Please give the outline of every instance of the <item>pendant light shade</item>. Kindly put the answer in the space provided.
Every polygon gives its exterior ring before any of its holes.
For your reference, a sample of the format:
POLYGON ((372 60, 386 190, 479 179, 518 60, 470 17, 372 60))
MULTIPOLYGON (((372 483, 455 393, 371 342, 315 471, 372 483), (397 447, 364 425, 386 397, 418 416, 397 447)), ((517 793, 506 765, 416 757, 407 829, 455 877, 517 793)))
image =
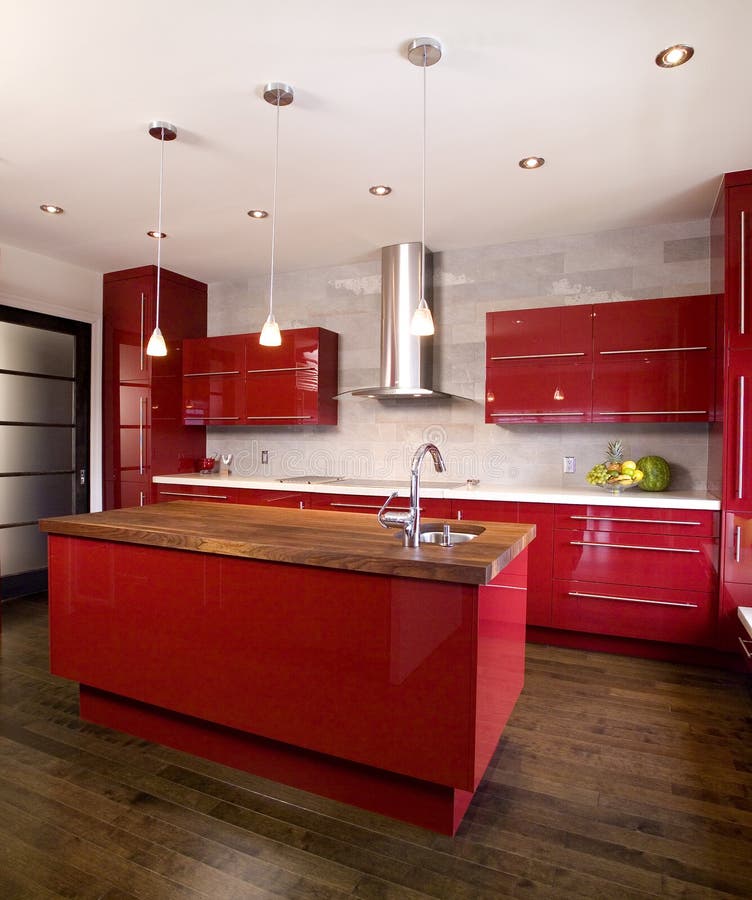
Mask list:
POLYGON ((408 58, 411 63, 423 67, 423 116, 422 139, 422 163, 421 174, 422 178, 421 199, 421 253, 420 276, 420 301, 412 317, 410 330, 413 335, 420 336, 433 335, 435 330, 431 311, 425 298, 425 258, 426 254, 425 237, 426 177, 426 69, 441 60, 442 46, 438 40, 427 36, 413 39, 408 48, 408 58))
POLYGON ((165 142, 174 140, 177 136, 177 128, 168 122, 156 121, 149 125, 149 134, 156 139, 160 140, 160 164, 159 187, 158 222, 155 238, 157 242, 157 264, 155 314, 155 327, 146 348, 146 355, 151 356, 167 356, 167 347, 159 326, 161 267, 161 246, 164 235, 162 228, 163 203, 164 167, 164 148, 165 142))
POLYGON ((274 272, 277 207, 277 189, 279 158, 279 113, 280 107, 292 104, 294 97, 293 88, 288 84, 276 82, 266 83, 264 90, 264 100, 276 107, 275 146, 272 215, 272 224, 269 294, 269 312, 259 337, 259 343, 264 346, 280 346, 282 342, 280 330, 273 313, 273 300, 274 272))

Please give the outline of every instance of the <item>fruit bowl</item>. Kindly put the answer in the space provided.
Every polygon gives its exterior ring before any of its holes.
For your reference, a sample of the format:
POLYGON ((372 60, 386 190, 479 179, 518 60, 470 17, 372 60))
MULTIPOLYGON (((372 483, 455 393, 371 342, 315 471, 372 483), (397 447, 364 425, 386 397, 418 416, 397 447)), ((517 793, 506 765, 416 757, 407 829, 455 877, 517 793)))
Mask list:
POLYGON ((605 483, 598 485, 600 487, 613 494, 620 494, 627 490, 636 486, 640 482, 636 481, 631 481, 629 482, 621 482, 605 483))

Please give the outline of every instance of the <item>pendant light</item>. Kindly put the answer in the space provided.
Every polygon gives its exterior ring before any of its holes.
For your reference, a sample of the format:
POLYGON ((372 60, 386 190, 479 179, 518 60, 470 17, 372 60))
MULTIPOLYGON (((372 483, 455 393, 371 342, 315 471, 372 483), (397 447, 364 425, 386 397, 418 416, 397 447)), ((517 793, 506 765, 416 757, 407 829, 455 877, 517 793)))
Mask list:
POLYGON ((282 342, 280 330, 273 313, 273 296, 276 218, 279 136, 279 113, 280 107, 289 105, 293 102, 294 94, 292 87, 284 83, 270 82, 265 86, 263 96, 265 101, 276 106, 275 154, 273 190, 271 250, 269 291, 269 312, 259 337, 259 343, 264 346, 279 346, 282 342))
POLYGON ((426 168, 426 69, 440 61, 442 54, 442 46, 437 39, 426 37, 419 37, 412 41, 408 49, 408 59, 412 64, 423 67, 423 98, 422 183, 421 223, 420 299, 411 321, 411 334, 419 336, 433 335, 435 330, 431 311, 425 299, 424 280, 426 248, 425 244, 426 168))
POLYGON ((160 140, 160 164, 159 187, 158 222, 157 229, 154 235, 157 242, 157 262, 155 316, 155 328, 147 344, 146 354, 150 356, 167 356, 167 351, 166 343, 159 327, 160 295, 161 245, 164 235, 162 228, 164 167, 164 148, 165 142, 174 140, 177 136, 177 130, 175 126, 169 123, 161 121, 153 121, 149 127, 149 134, 153 137, 160 140))

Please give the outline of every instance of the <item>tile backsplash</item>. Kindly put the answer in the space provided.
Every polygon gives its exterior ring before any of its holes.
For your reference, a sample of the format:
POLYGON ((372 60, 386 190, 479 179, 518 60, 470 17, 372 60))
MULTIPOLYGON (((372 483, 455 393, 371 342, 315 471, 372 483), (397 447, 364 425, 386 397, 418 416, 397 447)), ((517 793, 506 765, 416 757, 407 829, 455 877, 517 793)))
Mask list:
MULTIPOLYGON (((382 401, 344 396, 339 401, 339 426, 331 427, 207 429, 207 449, 234 453, 234 472, 251 475, 329 474, 406 479, 414 447, 428 439, 438 444, 445 456, 450 480, 477 478, 502 485, 583 486, 585 471, 604 457, 607 441, 620 437, 628 456, 662 455, 672 464, 672 488, 706 489, 707 425, 492 425, 484 423, 485 313, 494 310, 654 298, 709 293, 709 222, 702 220, 434 253, 435 387, 468 400, 382 401), (562 474, 562 456, 576 456, 576 474, 562 474), (261 450, 269 450, 269 464, 261 465, 261 450)), ((378 384, 380 327, 380 252, 372 262, 275 275, 275 313, 282 328, 320 326, 340 333, 340 391, 378 384)), ((209 285, 209 335, 259 331, 266 315, 268 278, 260 277, 244 282, 222 282, 209 285)))

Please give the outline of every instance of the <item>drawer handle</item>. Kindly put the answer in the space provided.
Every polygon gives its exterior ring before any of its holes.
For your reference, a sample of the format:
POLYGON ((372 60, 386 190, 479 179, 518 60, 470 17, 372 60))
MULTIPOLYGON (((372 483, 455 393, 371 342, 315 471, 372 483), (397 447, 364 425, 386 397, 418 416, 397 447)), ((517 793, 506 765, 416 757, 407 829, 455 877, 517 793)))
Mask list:
POLYGON ((520 417, 523 416, 532 417, 579 416, 584 416, 586 412, 573 412, 544 412, 534 413, 510 412, 490 413, 491 417, 520 417))
POLYGON ((735 544, 734 548, 735 562, 740 564, 741 560, 741 526, 735 526, 735 544))
POLYGON ((569 544, 577 546, 589 546, 610 548, 638 550, 647 550, 667 552, 673 552, 699 554, 700 549, 668 548, 651 546, 633 545, 627 545, 587 541, 570 541, 569 544))
POLYGON ((752 645, 752 641, 746 640, 740 636, 738 639, 741 645, 742 649, 748 660, 752 658, 752 654, 747 648, 747 644, 752 645))
POLYGON ((740 219, 740 282, 739 305, 739 333, 743 336, 746 332, 745 312, 746 300, 746 268, 745 227, 745 211, 742 209, 740 219))
POLYGON ((645 604, 687 608, 697 608, 698 604, 663 601, 660 601, 638 598, 596 594, 572 591, 570 591, 568 596, 629 602, 645 604))
POLYGON ((599 351, 600 355, 611 355, 634 354, 655 353, 692 351, 702 351, 711 349, 707 346, 687 346, 685 347, 676 347, 652 348, 606 351, 599 351))
POLYGON ((201 414, 196 416, 190 416, 185 413, 185 417, 191 419, 196 419, 218 421, 234 421, 239 420, 240 416, 219 416, 205 415, 201 414))
POLYGON ((573 515, 569 517, 573 520, 603 521, 628 522, 650 524, 661 524, 682 525, 699 526, 703 523, 695 521, 669 520, 665 521, 650 519, 641 519, 626 517, 592 516, 587 516, 573 515))
MULTIPOLYGON (((348 503, 342 502, 330 502, 328 506, 342 508, 365 509, 374 509, 378 510, 382 508, 382 504, 373 505, 369 504, 348 503)), ((408 507, 401 508, 399 507, 391 507, 398 510, 407 510, 408 507)), ((420 507, 420 512, 424 512, 424 508, 420 507)))
POLYGON ((738 442, 737 489, 736 493, 737 499, 743 499, 744 495, 744 455, 745 451, 744 438, 745 412, 745 376, 741 375, 739 379, 738 427, 738 442))
POLYGON ((281 373, 287 372, 310 371, 315 371, 316 367, 308 365, 304 366, 283 367, 275 368, 268 368, 247 370, 247 374, 281 373))
POLYGON ((585 352, 570 352, 568 353, 534 354, 526 355, 494 356, 490 357, 490 361, 498 361, 520 359, 535 359, 575 357, 581 357, 585 356, 585 352))
POLYGON ((199 372, 184 373, 183 377, 189 378, 192 377, 220 376, 227 375, 239 375, 241 374, 239 370, 234 370, 230 371, 221 371, 199 372))
POLYGON ((627 415, 702 415, 707 414, 707 410, 663 410, 635 411, 630 410, 628 411, 599 411, 595 414, 602 416, 627 415))
POLYGON ((194 498, 206 498, 228 500, 228 495, 218 495, 198 493, 193 494, 184 492, 170 491, 160 491, 160 496, 170 496, 194 498))
POLYGON ((294 419, 298 420, 309 419, 313 419, 312 415, 303 416, 297 415, 274 416, 262 415, 257 416, 246 416, 246 420, 281 420, 294 419))

